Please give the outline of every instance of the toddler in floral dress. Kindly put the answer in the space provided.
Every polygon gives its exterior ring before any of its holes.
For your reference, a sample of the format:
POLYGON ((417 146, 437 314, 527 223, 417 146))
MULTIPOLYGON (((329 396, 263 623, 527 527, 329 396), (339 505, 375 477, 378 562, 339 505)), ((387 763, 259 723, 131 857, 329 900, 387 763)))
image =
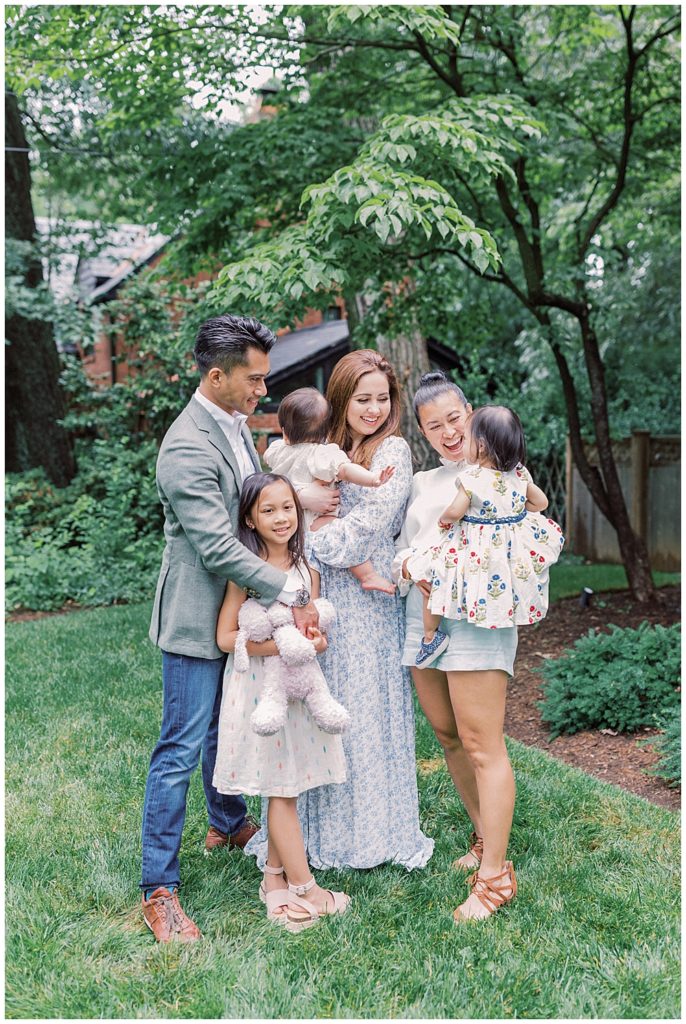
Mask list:
POLYGON ((408 572, 414 580, 430 580, 430 594, 424 603, 424 635, 416 660, 417 667, 427 667, 446 647, 450 638, 439 628, 441 619, 465 620, 483 628, 504 628, 538 622, 545 616, 548 606, 549 567, 557 561, 564 542, 560 526, 540 513, 549 505, 544 492, 536 486, 524 464, 526 448, 522 425, 516 413, 503 406, 485 406, 470 414, 465 433, 465 448, 470 465, 457 474, 455 499, 440 515, 435 542, 427 549, 409 557, 408 572))
MULTIPOLYGON (((325 397, 313 387, 299 388, 286 396, 279 406, 278 421, 284 437, 271 443, 264 455, 264 461, 273 472, 287 476, 297 491, 315 481, 331 485, 343 480, 365 487, 380 487, 392 477, 395 470, 393 466, 386 466, 377 474, 353 462, 337 444, 326 443, 330 418, 330 407, 325 397)), ((395 594, 395 585, 377 572, 371 562, 367 560, 348 569, 365 590, 378 591, 391 595, 395 594)), ((335 515, 320 515, 304 510, 305 528, 309 529, 316 518, 319 527, 335 518, 335 515)))

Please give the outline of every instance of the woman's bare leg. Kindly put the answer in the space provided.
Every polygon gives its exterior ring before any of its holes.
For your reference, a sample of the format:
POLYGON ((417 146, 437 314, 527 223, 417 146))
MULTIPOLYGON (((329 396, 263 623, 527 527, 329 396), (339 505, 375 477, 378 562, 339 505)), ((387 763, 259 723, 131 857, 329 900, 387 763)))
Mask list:
MULTIPOLYGON (((476 835, 481 835, 481 821, 478 792, 474 770, 460 740, 454 712, 451 701, 446 673, 432 668, 422 669, 412 668, 412 675, 419 702, 444 752, 447 767, 452 780, 472 822, 476 835)), ((478 862, 472 854, 467 853, 460 861, 464 861, 464 867, 476 867, 478 862)))
MULTIPOLYGON (((460 739, 474 771, 478 794, 481 825, 484 848, 479 873, 482 878, 495 877, 503 871, 513 816, 515 793, 514 777, 505 744, 503 730, 507 682, 507 675, 504 671, 491 670, 471 672, 448 672, 448 685, 460 739)), ((470 916, 488 916, 488 911, 474 894, 462 906, 463 912, 470 916)), ((506 888, 502 894, 507 895, 510 890, 506 888)))

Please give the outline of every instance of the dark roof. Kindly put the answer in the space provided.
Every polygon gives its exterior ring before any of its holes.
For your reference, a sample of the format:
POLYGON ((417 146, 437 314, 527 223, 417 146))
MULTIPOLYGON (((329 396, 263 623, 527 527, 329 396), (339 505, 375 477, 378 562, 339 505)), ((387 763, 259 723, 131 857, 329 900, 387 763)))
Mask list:
POLYGON ((86 300, 91 304, 95 304, 108 301, 115 298, 120 287, 129 277, 150 264, 155 257, 162 251, 170 240, 170 236, 156 235, 149 239, 121 259, 106 281, 92 291, 86 300))
MULTIPOLYGON (((313 327, 300 329, 278 337, 277 341, 270 353, 271 371, 268 378, 268 384, 274 385, 289 377, 295 370, 303 370, 317 364, 324 358, 334 355, 346 353, 350 349, 348 322, 343 319, 320 324, 313 327)), ((429 338, 427 344, 430 358, 448 368, 461 368, 461 362, 457 352, 433 338, 429 338)))
POLYGON ((338 320, 320 324, 313 327, 300 329, 278 337, 276 343, 270 352, 271 371, 268 378, 269 384, 276 384, 296 369, 305 369, 318 362, 324 356, 335 354, 338 349, 347 351, 349 344, 349 333, 347 320, 338 320))

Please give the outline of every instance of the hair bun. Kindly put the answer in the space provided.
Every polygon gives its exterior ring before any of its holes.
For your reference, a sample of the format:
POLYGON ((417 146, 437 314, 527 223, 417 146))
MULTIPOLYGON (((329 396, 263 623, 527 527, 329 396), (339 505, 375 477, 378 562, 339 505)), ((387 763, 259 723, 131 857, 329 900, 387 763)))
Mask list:
POLYGON ((437 371, 433 371, 423 374, 419 382, 419 387, 445 382, 450 383, 445 374, 442 371, 438 370, 437 371))

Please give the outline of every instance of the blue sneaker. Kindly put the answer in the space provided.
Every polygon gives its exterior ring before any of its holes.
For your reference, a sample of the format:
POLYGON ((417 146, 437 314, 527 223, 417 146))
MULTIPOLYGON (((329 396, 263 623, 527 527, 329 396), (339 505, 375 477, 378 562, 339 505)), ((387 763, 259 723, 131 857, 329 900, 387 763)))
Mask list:
POLYGON ((445 650, 449 643, 449 635, 438 629, 435 633, 433 639, 427 644, 422 637, 419 651, 415 660, 415 665, 422 668, 426 667, 436 659, 445 650))

